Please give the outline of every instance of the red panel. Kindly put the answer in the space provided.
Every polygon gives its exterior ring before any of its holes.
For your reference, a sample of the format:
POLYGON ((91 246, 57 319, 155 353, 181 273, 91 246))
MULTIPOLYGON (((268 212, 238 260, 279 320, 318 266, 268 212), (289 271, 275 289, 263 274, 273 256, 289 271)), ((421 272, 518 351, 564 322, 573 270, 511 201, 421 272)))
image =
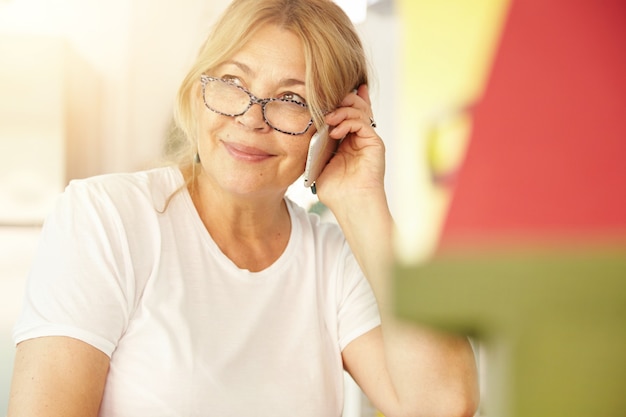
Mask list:
POLYGON ((606 234, 626 236, 626 3, 622 0, 514 0, 483 100, 474 109, 475 127, 465 161, 459 175, 441 242, 445 245, 470 240, 560 237, 575 235, 606 234))

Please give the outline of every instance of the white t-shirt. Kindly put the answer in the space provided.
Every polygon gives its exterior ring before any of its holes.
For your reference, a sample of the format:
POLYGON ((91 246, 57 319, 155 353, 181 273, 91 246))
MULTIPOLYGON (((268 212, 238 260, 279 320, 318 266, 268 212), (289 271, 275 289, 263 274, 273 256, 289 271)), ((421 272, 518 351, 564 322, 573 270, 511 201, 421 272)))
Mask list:
POLYGON ((166 198, 184 184, 179 169, 163 168, 131 174, 114 174, 71 182, 43 227, 40 246, 28 279, 24 309, 14 331, 15 343, 39 336, 61 335, 83 340, 110 356, 111 362, 100 415, 108 417, 172 416, 252 416, 327 417, 340 415, 343 403, 343 373, 341 351, 349 342, 380 324, 375 298, 337 224, 320 222, 319 217, 286 200, 292 223, 290 240, 281 258, 260 273, 240 269, 221 252, 205 228, 186 189, 177 194, 163 213, 166 198))

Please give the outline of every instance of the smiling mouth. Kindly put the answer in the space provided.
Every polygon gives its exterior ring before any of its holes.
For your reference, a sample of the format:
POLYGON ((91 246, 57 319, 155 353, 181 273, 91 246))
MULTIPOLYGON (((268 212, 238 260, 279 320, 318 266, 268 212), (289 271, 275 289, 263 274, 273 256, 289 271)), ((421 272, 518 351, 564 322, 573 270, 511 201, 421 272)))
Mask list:
POLYGON ((262 161, 275 156, 275 155, 269 153, 258 148, 252 147, 234 143, 223 142, 226 149, 230 155, 237 159, 251 162, 262 161))

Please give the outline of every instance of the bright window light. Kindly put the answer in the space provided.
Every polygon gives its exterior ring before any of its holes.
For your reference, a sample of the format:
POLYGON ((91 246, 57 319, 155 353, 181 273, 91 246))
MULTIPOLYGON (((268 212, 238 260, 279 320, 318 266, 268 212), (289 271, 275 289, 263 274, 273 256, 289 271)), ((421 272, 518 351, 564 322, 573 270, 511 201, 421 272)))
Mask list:
POLYGON ((334 0, 346 13, 350 18, 352 22, 356 24, 362 22, 366 19, 368 0, 334 0))

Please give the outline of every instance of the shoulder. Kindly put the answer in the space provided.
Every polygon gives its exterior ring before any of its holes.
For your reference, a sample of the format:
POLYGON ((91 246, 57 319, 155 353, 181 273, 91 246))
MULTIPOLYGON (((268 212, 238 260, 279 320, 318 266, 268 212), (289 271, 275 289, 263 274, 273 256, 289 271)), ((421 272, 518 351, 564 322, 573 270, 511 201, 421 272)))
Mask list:
POLYGON ((166 205, 167 199, 179 188, 185 184, 180 171, 174 168, 160 168, 132 173, 123 173, 107 174, 71 181, 59 197, 55 206, 46 219, 45 225, 47 229, 57 228, 62 231, 77 229, 76 231, 98 228, 119 233, 123 230, 144 229, 140 225, 153 224, 166 205))
POLYGON ((117 173, 103 174, 82 179, 77 179, 71 180, 67 188, 68 190, 80 189, 106 193, 130 191, 154 190, 162 187, 182 185, 182 177, 180 173, 176 168, 170 167, 163 167, 150 170, 141 171, 126 173, 117 173))
POLYGON ((163 211, 168 198, 178 189, 184 185, 184 180, 179 170, 173 167, 165 167, 156 169, 127 173, 121 173, 105 174, 71 181, 60 197, 61 204, 72 205, 76 208, 90 208, 99 211, 107 211, 112 210, 122 212, 127 211, 131 213, 144 209, 150 209, 154 211, 163 211))
POLYGON ((288 198, 286 198, 287 205, 292 217, 304 231, 312 233, 314 238, 324 240, 337 240, 343 242, 345 238, 342 231, 339 226, 332 218, 330 211, 326 212, 329 209, 316 210, 318 209, 308 210, 294 202, 288 198))
POLYGON ((344 234, 337 222, 333 220, 332 215, 328 215, 314 210, 308 210, 288 199, 286 200, 292 217, 292 221, 294 229, 292 237, 298 241, 300 245, 306 245, 305 253, 314 253, 316 258, 324 260, 324 267, 333 269, 337 271, 342 270, 353 256, 344 234))

